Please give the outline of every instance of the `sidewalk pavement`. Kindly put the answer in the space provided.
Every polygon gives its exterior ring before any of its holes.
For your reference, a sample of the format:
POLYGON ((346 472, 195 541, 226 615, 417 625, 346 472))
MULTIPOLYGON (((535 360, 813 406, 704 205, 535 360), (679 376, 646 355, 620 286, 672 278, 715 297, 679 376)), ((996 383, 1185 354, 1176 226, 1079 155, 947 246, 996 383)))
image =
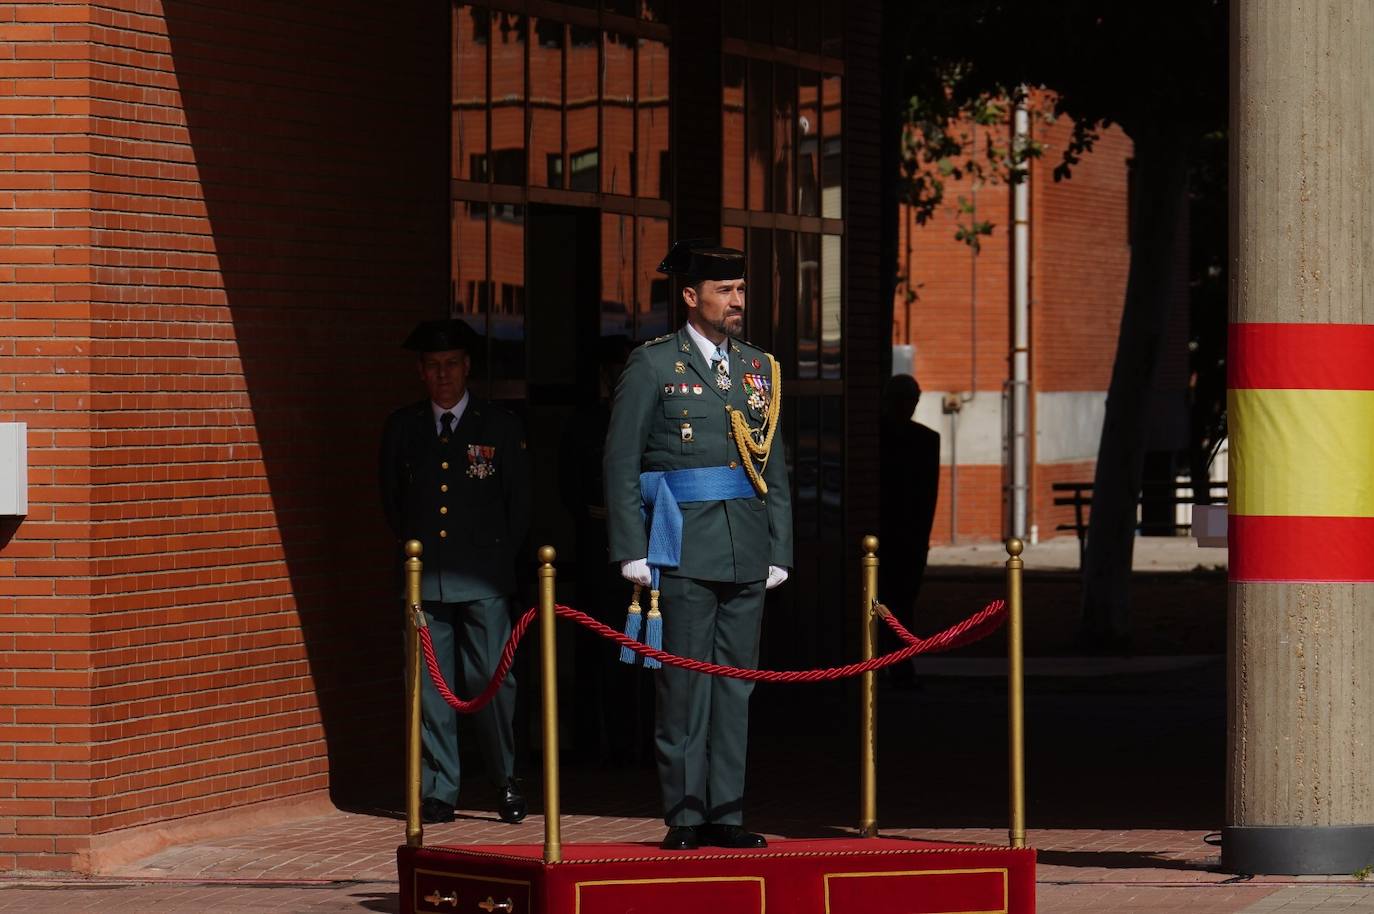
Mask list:
MULTIPOLYGON (((1144 914, 1308 914, 1374 911, 1374 887, 1353 877, 1249 877, 1220 872, 1215 833, 1223 818, 1225 744, 1224 627, 1226 550, 1200 550, 1188 540, 1140 538, 1136 545, 1136 654, 1124 658, 1064 657, 1077 614, 1077 542, 1070 538, 1030 546, 1027 552, 1028 676, 1026 698, 1029 843, 1039 851, 1037 899, 1040 914, 1144 914)), ((0 879, 0 912, 134 914, 397 913, 395 847, 403 841, 403 822, 383 812, 338 810, 233 836, 170 847, 104 876, 86 879, 31 875, 0 879)), ((885 834, 962 842, 1006 843, 1005 684, 994 676, 996 644, 962 658, 931 658, 915 691, 885 691, 880 697, 880 819, 885 834)), ((750 771, 750 824, 771 836, 797 838, 853 833, 856 777, 851 748, 859 742, 849 691, 762 686, 755 693, 750 771)), ((657 841, 662 835, 653 769, 591 766, 563 769, 563 842, 657 841)), ((929 598, 922 596, 926 624, 939 627, 996 595, 1004 553, 999 543, 941 547, 933 552, 929 598)), ((465 809, 456 823, 426 829, 426 843, 541 843, 543 824, 536 811, 520 827, 501 824, 489 807, 465 809)))
MULTIPOLYGON (((1134 541, 1133 568, 1136 572, 1200 571, 1226 570, 1229 552, 1223 548, 1199 547, 1191 537, 1177 537, 1137 536, 1134 541)), ((928 573, 937 576, 959 570, 1004 567, 1008 557, 1002 542, 975 542, 932 547, 928 560, 928 573)), ((1060 536, 1026 545, 1023 558, 1027 572, 1077 572, 1079 568, 1079 543, 1075 536, 1060 536)))
MULTIPOLYGON (((374 815, 340 811, 235 837, 168 849, 108 876, 88 879, 13 877, 0 884, 0 912, 100 912, 104 914, 221 914, 398 912, 394 852, 403 839, 403 822, 374 815)), ((1291 914, 1374 911, 1374 886, 1348 877, 1238 877, 1216 871, 1217 853, 1204 832, 1179 830, 1031 829, 1027 839, 1039 852, 1037 903, 1040 914, 1135 914, 1139 912, 1188 912, 1192 914, 1291 914)), ((519 826, 502 825, 489 810, 465 810, 456 823, 426 828, 426 843, 540 843, 543 821, 535 815, 519 826)), ((662 834, 662 823, 649 817, 574 815, 563 818, 564 843, 637 840, 656 841, 662 834)), ((1006 843, 1006 831, 978 828, 895 829, 884 833, 957 842, 1006 843)))

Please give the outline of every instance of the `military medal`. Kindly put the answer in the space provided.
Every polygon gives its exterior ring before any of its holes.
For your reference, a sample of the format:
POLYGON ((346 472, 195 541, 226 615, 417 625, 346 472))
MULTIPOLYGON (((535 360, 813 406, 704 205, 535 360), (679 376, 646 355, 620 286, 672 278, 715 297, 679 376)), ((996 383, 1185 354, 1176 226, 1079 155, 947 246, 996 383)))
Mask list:
POLYGON ((716 386, 723 391, 729 391, 732 386, 732 380, 727 371, 725 360, 717 361, 716 382, 716 386))
POLYGON ((692 393, 697 396, 699 396, 703 393, 703 389, 702 385, 698 384, 694 384, 692 387, 692 393))
POLYGON ((768 406, 770 397, 771 382, 769 378, 760 374, 744 374, 743 381, 748 395, 747 402, 749 407, 756 412, 765 412, 768 406))
POLYGON ((679 389, 680 393, 684 395, 689 392, 689 386, 686 382, 679 384, 679 389))
POLYGON ((676 361, 674 365, 674 369, 676 373, 681 374, 685 374, 685 364, 681 361, 676 361))
POLYGON ((471 478, 486 479, 494 475, 496 468, 494 462, 495 446, 489 446, 472 444, 467 446, 467 455, 468 461, 467 476, 471 478))
POLYGON ((756 358, 752 360, 752 367, 757 370, 757 369, 761 368, 761 364, 759 359, 756 358))
POLYGON ((682 422, 680 431, 682 443, 691 443, 694 439, 693 429, 690 423, 686 422, 682 422))
POLYGON ((675 387, 673 383, 668 383, 664 385, 663 391, 665 395, 670 395, 674 393, 675 387))

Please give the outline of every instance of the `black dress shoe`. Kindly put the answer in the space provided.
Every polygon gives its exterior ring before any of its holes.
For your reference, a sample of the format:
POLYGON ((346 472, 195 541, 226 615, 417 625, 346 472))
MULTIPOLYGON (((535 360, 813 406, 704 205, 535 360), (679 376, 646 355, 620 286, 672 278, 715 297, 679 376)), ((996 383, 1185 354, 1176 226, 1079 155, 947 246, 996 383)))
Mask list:
POLYGON ((698 828, 694 826, 671 826, 660 844, 660 848, 666 850, 696 850, 699 846, 698 828))
POLYGON ((727 824, 708 824, 698 828, 698 835, 701 843, 710 846, 735 849, 748 849, 767 848, 767 843, 762 835, 747 831, 739 825, 727 824))
POLYGON ((527 814, 527 804, 516 779, 511 778, 501 790, 498 811, 501 820, 510 824, 516 824, 524 820, 527 814))
POLYGON ((425 798, 421 805, 421 815, 423 824, 439 824, 455 821, 455 807, 435 798, 425 798))

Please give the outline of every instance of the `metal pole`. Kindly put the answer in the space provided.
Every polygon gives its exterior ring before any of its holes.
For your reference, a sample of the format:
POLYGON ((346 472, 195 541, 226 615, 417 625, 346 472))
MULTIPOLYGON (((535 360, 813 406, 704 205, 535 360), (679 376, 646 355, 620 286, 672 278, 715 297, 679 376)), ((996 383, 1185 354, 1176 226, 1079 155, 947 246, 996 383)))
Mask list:
POLYGON ((424 624, 421 589, 422 564, 421 560, 422 544, 417 540, 409 540, 404 547, 407 558, 404 564, 406 589, 405 603, 407 722, 406 779, 406 845, 419 848, 423 843, 423 826, 420 809, 421 803, 421 681, 419 626, 424 624))
MULTIPOLYGON (((859 830, 862 837, 877 837, 876 715, 877 711, 876 674, 873 670, 862 673, 861 692, 861 813, 859 830)), ((862 539, 862 657, 866 661, 875 657, 876 617, 875 604, 878 592, 878 562, 877 553, 879 542, 876 536, 868 535, 862 539)))
MULTIPOLYGON (((1015 165, 1015 177, 1013 185, 1013 261, 1014 295, 1011 365, 1012 375, 1010 390, 1012 427, 1010 447, 1011 479, 1010 535, 1020 538, 1027 536, 1029 509, 1028 503, 1030 458, 1029 449, 1029 374, 1030 249, 1029 245, 1030 193, 1028 160, 1023 157, 1015 165)), ((1030 119, 1026 104, 1026 91, 1024 86, 1016 92, 1013 145, 1018 156, 1023 156, 1029 141, 1030 119)))
POLYGON ((1023 550, 1023 541, 1014 536, 1006 541, 1006 549, 1010 557, 1007 563, 1008 619, 1009 731, 1010 778, 1010 846, 1020 848, 1025 846, 1025 813, 1023 675, 1022 654, 1023 650, 1022 579, 1023 561, 1020 557, 1023 550))
POLYGON ((538 585, 541 640, 541 654, 545 837, 543 858, 546 864, 561 861, 561 831, 560 814, 556 644, 555 637, 555 596, 556 574, 553 564, 556 558, 556 550, 551 546, 545 545, 538 550, 538 585))

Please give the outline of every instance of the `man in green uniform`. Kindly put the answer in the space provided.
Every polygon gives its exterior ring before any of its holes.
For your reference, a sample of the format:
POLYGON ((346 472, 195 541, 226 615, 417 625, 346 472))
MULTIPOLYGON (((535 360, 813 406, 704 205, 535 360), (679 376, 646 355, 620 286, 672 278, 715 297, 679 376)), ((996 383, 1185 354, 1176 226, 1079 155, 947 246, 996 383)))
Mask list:
MULTIPOLYGON (((677 655, 740 667, 756 667, 765 590, 783 583, 792 560, 790 490, 778 430, 780 371, 771 355, 740 339, 745 309, 744 253, 697 240, 676 242, 658 271, 680 277, 688 324, 679 330, 634 350, 617 385, 604 456, 609 553, 629 581, 660 591, 664 649, 677 655)), ((664 667, 657 675, 656 749, 668 833, 660 846, 675 850, 709 846, 740 848, 766 847, 763 837, 742 828, 750 683, 664 667)))
MULTIPOLYGON (((528 458, 520 422, 514 415, 472 397, 466 388, 475 336, 462 320, 422 321, 403 344, 417 354, 417 368, 429 396, 393 413, 386 422, 380 453, 380 484, 387 521, 399 543, 413 538, 423 543, 422 599, 434 648, 444 678, 455 691, 473 697, 486 687, 511 631, 510 602, 515 589, 515 556, 528 531, 531 511, 528 458)), ((425 823, 453 821, 459 788, 459 760, 456 712, 438 694, 426 671, 422 686, 423 816, 425 823)), ((516 686, 512 675, 474 721, 487 774, 498 793, 498 811, 502 820, 515 824, 526 816, 526 802, 513 775, 513 716, 516 686)))

